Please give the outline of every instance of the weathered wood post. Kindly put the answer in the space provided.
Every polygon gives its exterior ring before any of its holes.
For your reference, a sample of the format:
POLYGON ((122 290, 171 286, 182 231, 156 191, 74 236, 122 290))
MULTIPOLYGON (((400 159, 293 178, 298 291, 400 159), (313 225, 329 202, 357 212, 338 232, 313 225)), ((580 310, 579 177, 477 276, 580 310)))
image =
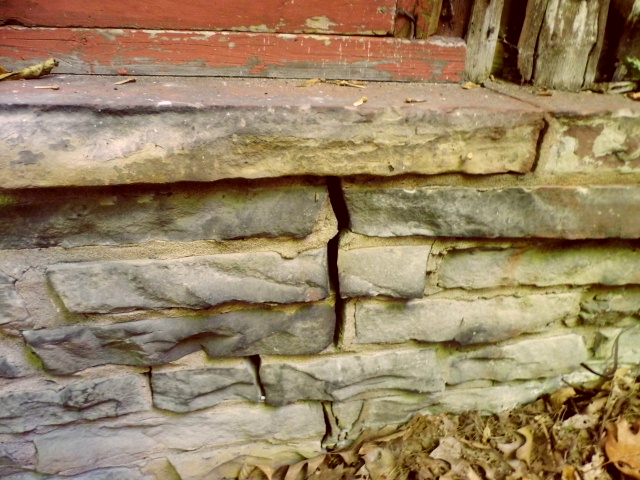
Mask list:
POLYGON ((466 77, 470 80, 476 82, 481 82, 487 79, 490 75, 496 49, 501 17, 504 5, 504 0, 476 0, 473 7, 471 18, 467 35, 467 52, 465 69, 466 77))
POLYGON ((519 53, 518 66, 523 81, 533 81, 535 85, 558 89, 576 91, 593 83, 595 78, 597 66, 603 44, 607 17, 610 0, 528 0, 526 15, 518 46, 519 53))

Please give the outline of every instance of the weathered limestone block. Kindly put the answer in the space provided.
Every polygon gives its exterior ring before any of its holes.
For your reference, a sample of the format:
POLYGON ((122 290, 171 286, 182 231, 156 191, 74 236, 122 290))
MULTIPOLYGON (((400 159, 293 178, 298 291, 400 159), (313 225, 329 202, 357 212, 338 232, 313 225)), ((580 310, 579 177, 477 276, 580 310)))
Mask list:
POLYGON ((3 220, 3 228, 0 232, 0 248, 11 249, 35 248, 56 246, 69 247, 85 245, 107 245, 161 241, 187 242, 201 240, 224 240, 249 237, 289 237, 302 238, 311 234, 323 209, 327 208, 328 198, 326 187, 310 184, 300 186, 264 187, 248 185, 244 188, 232 185, 209 188, 194 186, 188 189, 172 186, 151 190, 147 188, 129 189, 108 193, 91 191, 54 193, 24 192, 18 194, 4 193, 0 204, 0 214, 3 220))
POLYGON ((18 364, 11 359, 0 355, 0 378, 15 378, 21 376, 21 370, 18 364))
POLYGON ((136 412, 150 410, 151 406, 146 379, 140 375, 130 375, 114 378, 100 378, 72 384, 61 389, 48 385, 38 389, 21 390, 0 396, 0 433, 19 433, 33 430, 40 426, 49 425, 60 425, 83 420, 87 421, 123 415, 136 412))
POLYGON ((560 336, 522 340, 508 345, 492 346, 453 356, 450 360, 447 384, 455 385, 474 380, 484 379, 502 382, 550 377, 570 372, 579 367, 580 363, 587 360, 588 355, 582 335, 568 334, 560 336))
POLYGON ((602 329, 598 331, 596 342, 596 356, 601 359, 605 359, 612 363, 617 355, 619 364, 636 365, 640 363, 640 325, 636 321, 632 326, 622 329, 602 329), (616 338, 618 341, 617 353, 616 354, 615 347, 616 338))
MULTIPOLYGON (((67 426, 39 436, 35 440, 37 452, 37 470, 49 474, 74 475, 100 468, 133 466, 154 458, 177 454, 181 451, 204 451, 217 448, 252 444, 263 441, 276 445, 291 445, 295 450, 295 444, 313 441, 319 446, 325 431, 325 423, 321 404, 300 403, 276 409, 263 405, 241 404, 227 405, 188 415, 163 415, 159 413, 148 414, 147 418, 134 419, 127 423, 115 421, 67 426)), ((252 449, 248 448, 242 454, 250 454, 252 449)))
POLYGON ((243 466, 248 465, 254 465, 269 466, 275 469, 281 466, 296 463, 303 458, 311 458, 321 452, 320 436, 303 442, 298 441, 284 444, 271 444, 267 442, 257 442, 207 450, 199 450, 195 452, 186 452, 168 455, 171 464, 182 480, 222 479, 237 478, 243 466))
POLYGON ((267 403, 274 405, 282 405, 301 400, 333 400, 342 401, 347 399, 368 398, 386 395, 390 392, 432 392, 442 390, 444 386, 434 349, 411 349, 404 350, 323 356, 310 359, 276 358, 264 357, 260 367, 260 379, 264 388, 267 403))
POLYGON ((151 374, 151 384, 154 407, 174 412, 184 413, 209 407, 228 401, 249 400, 256 403, 260 401, 261 394, 257 381, 255 367, 248 359, 211 360, 201 367, 174 369, 153 368, 151 374))
POLYGON ((24 474, 28 474, 35 464, 36 454, 35 446, 32 441, 17 440, 14 438, 4 438, 0 436, 0 478, 10 478, 13 476, 18 476, 24 474))
POLYGON ((589 292, 582 300, 580 317, 586 324, 601 326, 635 323, 640 315, 640 287, 625 287, 612 290, 597 292, 589 292))
POLYGON ((51 284, 69 310, 78 313, 96 312, 100 313, 119 312, 140 309, 181 308, 202 309, 227 302, 236 301, 255 303, 287 303, 316 301, 329 296, 326 248, 301 253, 293 259, 286 259, 274 252, 258 252, 212 255, 166 260, 142 260, 74 263, 54 265, 48 269, 48 278, 51 284))
POLYGON ((501 296, 486 299, 466 300, 425 298, 403 302, 385 302, 367 299, 353 301, 356 332, 354 342, 359 343, 382 343, 415 340, 426 342, 442 342, 455 341, 462 344, 489 343, 514 337, 522 333, 538 331, 548 325, 570 318, 576 318, 579 312, 580 293, 562 293, 560 294, 534 294, 521 297, 501 296))
POLYGON ((495 250, 469 249, 449 252, 443 259, 438 272, 438 284, 445 288, 467 288, 471 289, 501 286, 532 285, 536 286, 601 284, 606 285, 640 284, 640 252, 631 247, 588 243, 565 246, 530 247, 495 250))
POLYGON ((611 116, 599 116, 595 118, 558 118, 550 123, 550 127, 542 146, 541 172, 553 174, 580 173, 589 173, 600 174, 604 171, 616 171, 622 173, 640 173, 640 144, 638 140, 638 131, 640 131, 640 110, 634 112, 630 109, 624 109, 611 116))
MULTIPOLYGON (((244 79, 212 85, 207 79, 181 78, 181 89, 171 89, 172 104, 166 104, 167 88, 160 85, 148 85, 145 98, 125 94, 108 99, 108 109, 99 94, 85 94, 91 79, 85 78, 78 88, 84 93, 51 99, 44 106, 42 97, 18 98, 9 91, 0 101, 5 103, 0 120, 0 172, 0 188, 104 185, 192 181, 207 182, 228 178, 256 178, 309 175, 368 175, 431 174, 454 172, 481 174, 529 171, 533 165, 539 133, 543 125, 543 112, 525 103, 487 91, 461 91, 457 85, 369 85, 367 95, 377 99, 363 109, 353 109, 351 97, 336 91, 322 94, 264 80, 248 85, 244 79), (424 103, 404 105, 407 96, 427 99, 424 103)), ((88 87, 102 92, 103 84, 88 87)))
POLYGON ((350 215, 352 231, 365 235, 386 237, 415 235, 465 237, 534 237, 575 239, 598 238, 640 238, 640 217, 634 213, 640 209, 640 188, 633 186, 601 186, 579 187, 553 186, 524 188, 514 187, 482 190, 464 187, 445 188, 441 187, 392 188, 360 187, 354 184, 345 187, 345 196, 350 215))
POLYGON ((213 357, 246 356, 261 354, 275 354, 300 355, 320 352, 333 341, 335 322, 335 313, 332 305, 324 304, 294 308, 286 311, 260 309, 244 311, 235 311, 218 315, 198 317, 168 318, 136 321, 103 326, 80 325, 23 332, 24 338, 39 357, 49 372, 62 375, 76 372, 89 367, 107 364, 146 366, 165 364, 201 349, 213 357))
POLYGON ((24 326, 25 322, 29 318, 29 314, 23 301, 17 293, 15 289, 15 280, 0 271, 0 331, 4 328, 8 327, 17 328, 24 326))
POLYGON ((421 246, 403 245, 348 249, 340 249, 338 256, 340 291, 342 298, 361 296, 370 296, 383 295, 402 298, 419 298, 423 296, 426 282, 427 271, 427 263, 431 249, 430 245, 421 246))

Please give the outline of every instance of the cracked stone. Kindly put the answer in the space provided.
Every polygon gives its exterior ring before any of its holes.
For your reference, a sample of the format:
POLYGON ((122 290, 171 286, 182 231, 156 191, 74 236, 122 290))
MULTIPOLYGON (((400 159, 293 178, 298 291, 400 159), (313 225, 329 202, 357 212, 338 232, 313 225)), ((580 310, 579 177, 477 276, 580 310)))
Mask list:
POLYGON ((139 260, 58 264, 49 268, 47 274, 51 284, 69 310, 76 313, 103 313, 129 311, 139 309, 180 308, 201 309, 232 301, 240 301, 254 303, 288 303, 317 301, 329 295, 326 248, 301 253, 293 259, 285 259, 275 252, 258 252, 211 255, 167 260, 139 260))
POLYGON ((113 364, 148 366, 165 364, 201 349, 212 357, 246 356, 264 354, 300 355, 317 353, 325 349, 334 340, 335 314, 332 304, 299 307, 287 312, 262 309, 232 312, 210 316, 156 319, 135 321, 103 326, 80 325, 23 332, 24 338, 41 360, 48 371, 55 374, 65 375, 98 365, 113 364))
POLYGON ((17 293, 15 287, 15 280, 12 278, 0 272, 0 331, 4 328, 18 328, 24 325, 25 320, 29 319, 29 314, 23 301, 17 293))

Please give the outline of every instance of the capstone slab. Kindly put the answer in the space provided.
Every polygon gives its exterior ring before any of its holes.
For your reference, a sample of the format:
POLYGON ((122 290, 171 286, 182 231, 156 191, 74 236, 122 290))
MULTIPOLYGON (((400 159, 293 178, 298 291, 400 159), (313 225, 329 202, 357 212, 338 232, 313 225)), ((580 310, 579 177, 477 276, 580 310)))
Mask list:
POLYGON ((504 345, 491 346, 453 356, 450 360, 447 384, 455 385, 475 380, 484 379, 500 382, 506 382, 514 380, 531 380, 541 378, 546 378, 568 373, 580 368, 580 363, 585 362, 589 356, 583 337, 576 334, 567 334, 553 337, 525 339, 515 343, 504 345))
POLYGON ((431 249, 430 245, 423 246, 388 246, 348 249, 340 249, 338 256, 338 262, 340 293, 343 298, 363 296, 373 296, 382 295, 401 298, 419 298, 423 296, 425 288, 427 273, 427 263, 431 249))
POLYGON ((549 325, 571 318, 577 318, 580 308, 580 293, 561 293, 557 294, 533 294, 520 297, 510 296, 501 296, 485 299, 465 300, 438 298, 428 298, 405 301, 388 301, 384 302, 371 299, 362 299, 352 301, 355 306, 355 343, 389 343, 413 340, 424 342, 448 342, 453 341, 463 344, 489 343, 511 338, 523 333, 538 331, 549 325))
POLYGON ((76 313, 99 313, 120 312, 141 309, 182 308, 201 309, 232 301, 255 303, 271 302, 276 303, 311 302, 328 297, 329 289, 326 248, 304 252, 292 259, 286 259, 274 252, 234 253, 191 257, 168 260, 134 260, 59 264, 50 267, 47 272, 48 280, 69 311, 76 313))
POLYGON ((356 354, 328 355, 306 360, 290 358, 277 358, 263 357, 259 374, 265 393, 267 403, 278 406, 302 400, 344 401, 348 399, 367 398, 386 395, 390 392, 433 392, 442 390, 444 386, 440 373, 435 351, 431 349, 412 349, 356 354))
POLYGON ((407 188, 362 187, 350 183, 344 189, 352 230, 363 235, 384 237, 418 235, 428 236, 496 238, 500 237, 527 238, 531 237, 574 239, 603 238, 640 238, 640 216, 636 215, 640 208, 640 188, 634 185, 620 186, 584 186, 579 187, 557 186, 491 188, 484 190, 468 187, 440 187, 426 186, 407 188))
POLYGON ((42 361, 47 371, 60 375, 70 374, 94 366, 109 364, 148 366, 165 364, 201 349, 212 357, 247 356, 262 354, 304 355, 321 352, 333 341, 335 322, 335 311, 331 304, 300 307, 287 311, 261 309, 232 312, 210 316, 151 319, 102 326, 80 325, 47 329, 24 331, 22 336, 42 361))

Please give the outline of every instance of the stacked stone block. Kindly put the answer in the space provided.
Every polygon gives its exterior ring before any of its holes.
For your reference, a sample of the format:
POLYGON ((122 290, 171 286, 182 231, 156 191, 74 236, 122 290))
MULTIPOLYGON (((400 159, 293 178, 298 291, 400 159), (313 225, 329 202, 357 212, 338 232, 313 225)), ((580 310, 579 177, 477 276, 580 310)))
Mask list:
POLYGON ((397 95, 432 99, 418 104, 375 106, 375 92, 389 86, 373 86, 364 110, 326 102, 310 109, 303 94, 274 107, 256 99, 256 108, 180 109, 140 117, 119 115, 126 105, 112 105, 112 112, 80 111, 77 118, 48 107, 33 119, 24 109, 10 109, 1 121, 12 127, 0 166, 15 176, 3 177, 0 203, 0 477, 12 479, 148 480, 236 478, 243 464, 281 465, 351 444, 364 429, 402 423, 413 415, 474 410, 497 412, 532 400, 564 384, 591 378, 581 363, 600 369, 611 363, 612 345, 617 342, 620 365, 640 362, 640 253, 640 171, 637 167, 640 108, 631 102, 579 106, 560 96, 554 102, 500 86, 474 93, 456 87, 408 86, 397 95), (88 117, 105 121, 96 125, 100 136, 117 139, 114 149, 71 130, 88 117), (199 170, 205 150, 219 168, 199 170), (39 140, 20 148, 12 138, 29 138, 39 131, 39 140), (179 183, 196 177, 213 183, 179 183), (131 133, 144 128, 146 141, 131 133), (150 185, 126 185, 146 179, 150 185))

